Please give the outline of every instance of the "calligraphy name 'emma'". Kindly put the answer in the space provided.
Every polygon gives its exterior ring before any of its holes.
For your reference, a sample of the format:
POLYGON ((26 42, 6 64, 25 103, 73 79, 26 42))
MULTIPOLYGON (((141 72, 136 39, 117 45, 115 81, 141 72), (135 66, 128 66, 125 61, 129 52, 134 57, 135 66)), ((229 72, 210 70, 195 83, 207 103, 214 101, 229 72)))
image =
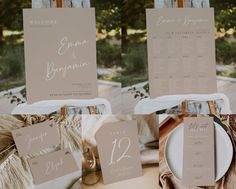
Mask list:
POLYGON ((85 40, 81 41, 77 41, 79 40, 72 42, 74 41, 69 41, 68 37, 64 36, 66 37, 63 37, 60 41, 60 45, 58 49, 58 54, 60 55, 64 55, 68 50, 76 48, 80 46, 86 45, 89 42, 85 40))

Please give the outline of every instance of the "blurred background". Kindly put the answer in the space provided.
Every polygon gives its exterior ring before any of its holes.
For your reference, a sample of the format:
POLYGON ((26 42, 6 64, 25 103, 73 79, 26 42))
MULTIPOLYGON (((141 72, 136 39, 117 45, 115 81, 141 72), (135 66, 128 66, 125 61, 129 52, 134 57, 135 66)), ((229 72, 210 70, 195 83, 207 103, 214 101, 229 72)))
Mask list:
MULTIPOLYGON (((154 8, 154 0, 90 0, 91 7, 95 7, 96 11, 97 31, 97 50, 98 78, 100 82, 99 92, 101 97, 108 96, 114 105, 115 112, 119 112, 122 109, 124 113, 132 112, 134 107, 138 100, 148 97, 148 69, 147 56, 146 33, 146 23, 145 8, 154 8), (122 104, 119 98, 120 83, 122 86, 122 104)), ((25 93, 24 52, 23 44, 22 9, 31 7, 31 0, 12 1, 6 0, 0 0, 0 110, 6 108, 13 106, 24 101, 25 93)), ((232 105, 235 105, 235 113, 236 111, 236 14, 236 0, 210 0, 210 6, 215 8, 215 22, 216 32, 215 34, 216 48, 217 77, 218 91, 226 94, 229 98, 232 105)), ((80 2, 81 0, 73 0, 80 2)))

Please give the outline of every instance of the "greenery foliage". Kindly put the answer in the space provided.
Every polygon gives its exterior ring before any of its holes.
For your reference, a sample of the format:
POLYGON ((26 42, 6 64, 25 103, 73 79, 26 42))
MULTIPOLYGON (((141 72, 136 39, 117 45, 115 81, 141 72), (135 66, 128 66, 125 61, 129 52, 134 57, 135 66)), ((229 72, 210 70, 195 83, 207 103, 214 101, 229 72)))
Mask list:
POLYGON ((218 64, 225 64, 223 65, 235 64, 236 62, 236 43, 234 42, 230 42, 225 36, 224 38, 220 38, 216 39, 216 60, 218 64))
POLYGON ((121 66, 121 50, 120 45, 112 43, 108 40, 106 39, 102 39, 97 42, 97 61, 98 65, 102 67, 111 68, 115 66, 121 66))

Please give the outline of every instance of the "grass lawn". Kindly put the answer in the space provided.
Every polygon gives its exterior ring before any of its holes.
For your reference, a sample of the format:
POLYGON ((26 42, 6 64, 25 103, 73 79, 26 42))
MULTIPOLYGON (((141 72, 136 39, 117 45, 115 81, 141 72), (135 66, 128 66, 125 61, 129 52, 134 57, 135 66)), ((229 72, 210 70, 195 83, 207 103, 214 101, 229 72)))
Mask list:
POLYGON ((112 75, 107 75, 99 76, 98 79, 101 80, 109 81, 118 82, 120 83, 121 81, 121 75, 119 74, 110 74, 112 75))
POLYGON ((20 79, 16 80, 17 79, 12 80, 14 79, 10 79, 8 80, 1 80, 0 83, 0 91, 8 90, 10 89, 24 85, 25 85, 25 81, 24 79, 20 79))
POLYGON ((122 82, 122 87, 125 87, 137 84, 143 82, 147 81, 148 79, 148 74, 146 73, 136 73, 132 74, 122 74, 121 80, 122 82))
POLYGON ((218 72, 217 74, 218 76, 222 76, 227 77, 236 78, 236 69, 234 70, 233 70, 226 72, 218 72))

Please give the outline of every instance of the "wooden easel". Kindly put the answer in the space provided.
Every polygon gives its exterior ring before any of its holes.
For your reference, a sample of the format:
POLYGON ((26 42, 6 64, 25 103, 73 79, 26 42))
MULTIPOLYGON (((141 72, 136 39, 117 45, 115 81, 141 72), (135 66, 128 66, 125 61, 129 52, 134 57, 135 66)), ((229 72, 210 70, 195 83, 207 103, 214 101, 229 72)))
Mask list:
MULTIPOLYGON (((71 7, 75 5, 73 1, 74 0, 68 1, 70 0, 45 0, 47 1, 39 0, 31 0, 32 2, 32 8, 56 8, 71 7), (68 4, 69 2, 69 6, 68 4)), ((82 2, 80 6, 78 5, 80 4, 76 3, 76 8, 82 8, 84 7, 89 8, 90 6, 90 0, 82 0, 82 2)))
POLYGON ((178 9, 179 8, 183 8, 184 6, 184 0, 177 0, 178 9))
POLYGON ((61 8, 64 7, 64 0, 56 0, 56 6, 57 8, 61 8))
POLYGON ((209 8, 209 0, 154 0, 155 8, 209 8))

